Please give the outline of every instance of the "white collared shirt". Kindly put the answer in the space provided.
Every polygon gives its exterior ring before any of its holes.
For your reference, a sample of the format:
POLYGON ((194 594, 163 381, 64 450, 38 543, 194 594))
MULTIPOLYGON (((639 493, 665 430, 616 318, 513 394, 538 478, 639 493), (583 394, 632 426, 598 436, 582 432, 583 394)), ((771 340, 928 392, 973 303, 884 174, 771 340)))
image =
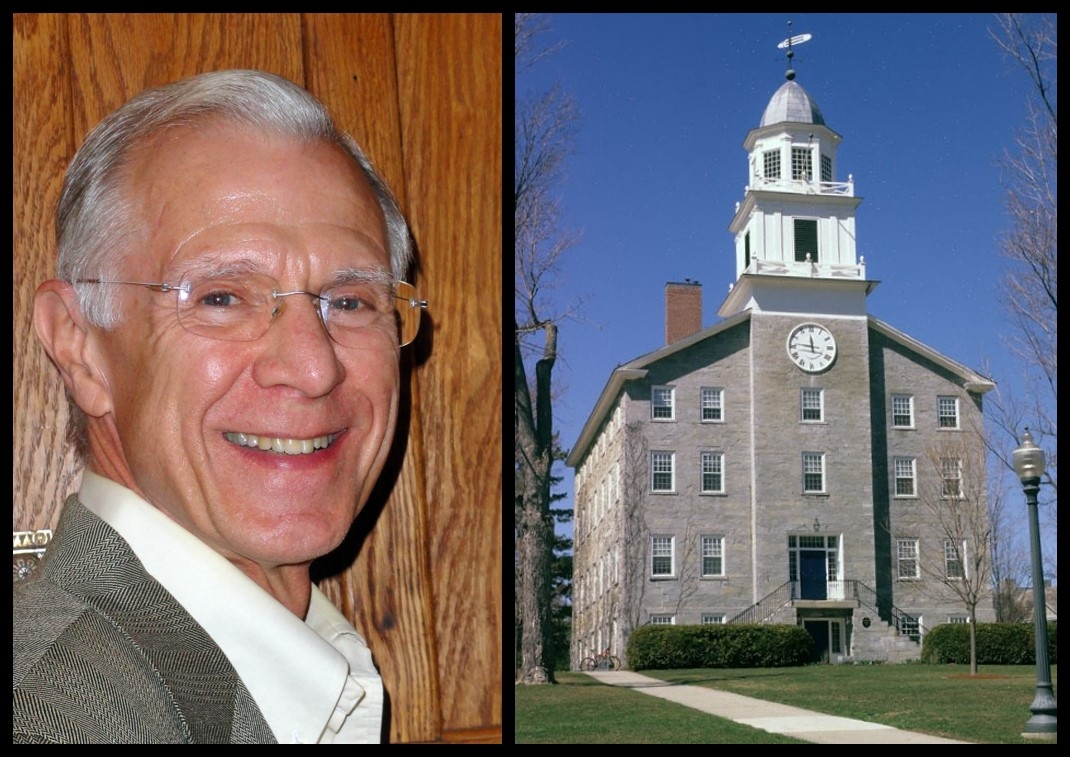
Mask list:
POLYGON ((127 541, 150 575, 162 584, 219 645, 250 692, 279 743, 290 744, 380 742, 383 705, 383 685, 364 640, 314 584, 306 620, 301 620, 231 563, 151 504, 116 482, 86 470, 79 494, 80 501, 119 533, 127 541))

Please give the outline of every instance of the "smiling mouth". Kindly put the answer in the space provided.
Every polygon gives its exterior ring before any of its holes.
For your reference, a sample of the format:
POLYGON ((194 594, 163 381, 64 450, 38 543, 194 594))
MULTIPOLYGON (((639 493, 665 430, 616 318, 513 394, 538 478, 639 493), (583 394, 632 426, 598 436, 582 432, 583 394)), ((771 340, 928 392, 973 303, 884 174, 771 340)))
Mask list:
POLYGON ((325 449, 335 442, 339 435, 335 433, 308 439, 283 438, 235 432, 229 432, 224 435, 227 440, 237 445, 261 450, 290 455, 301 455, 310 454, 318 450, 325 449))

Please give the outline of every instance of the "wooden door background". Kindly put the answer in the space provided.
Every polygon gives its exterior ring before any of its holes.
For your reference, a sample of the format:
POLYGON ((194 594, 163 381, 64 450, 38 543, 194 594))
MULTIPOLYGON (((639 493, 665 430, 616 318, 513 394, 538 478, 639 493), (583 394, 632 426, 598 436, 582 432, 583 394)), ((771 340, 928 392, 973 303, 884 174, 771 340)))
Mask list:
POLYGON ((408 444, 396 458, 394 475, 365 511, 378 515, 365 539, 353 532, 360 549, 355 562, 343 556, 320 585, 369 640, 389 695, 390 739, 394 742, 500 742, 502 717, 501 478, 501 15, 490 14, 15 14, 13 27, 14 531, 53 528, 64 497, 77 489, 81 475, 65 442, 66 406, 62 384, 31 331, 32 300, 37 283, 54 275, 54 212, 65 167, 90 128, 140 89, 208 70, 255 67, 282 75, 310 89, 366 150, 397 195, 418 243, 416 282, 431 306, 410 358, 408 444))

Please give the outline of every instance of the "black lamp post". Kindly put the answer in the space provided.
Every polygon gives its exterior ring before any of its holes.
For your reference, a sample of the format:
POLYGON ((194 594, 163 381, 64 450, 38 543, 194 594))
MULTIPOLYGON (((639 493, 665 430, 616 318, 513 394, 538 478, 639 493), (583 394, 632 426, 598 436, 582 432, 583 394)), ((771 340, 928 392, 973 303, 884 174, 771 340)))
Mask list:
POLYGON ((1057 740, 1057 707, 1052 688, 1049 661, 1044 588, 1039 531, 1037 497, 1041 477, 1045 468, 1045 458, 1043 450, 1035 445, 1027 427, 1024 432, 1021 445, 1013 451, 1013 466, 1022 483, 1028 505, 1034 596, 1034 612, 1037 680, 1035 698, 1030 707, 1032 715, 1027 722, 1023 736, 1029 738, 1057 740))

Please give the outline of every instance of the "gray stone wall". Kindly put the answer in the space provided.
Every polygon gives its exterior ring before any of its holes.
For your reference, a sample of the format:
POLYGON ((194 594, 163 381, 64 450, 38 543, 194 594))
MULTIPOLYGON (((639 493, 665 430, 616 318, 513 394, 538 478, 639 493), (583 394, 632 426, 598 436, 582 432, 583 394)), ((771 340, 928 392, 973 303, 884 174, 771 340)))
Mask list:
MULTIPOLYGON (((754 312, 749 319, 647 365, 647 378, 628 382, 577 472, 573 664, 599 647, 610 646, 622 658, 628 633, 655 615, 674 616, 676 624, 699 624, 703 614, 736 615, 789 580, 788 535, 819 535, 838 539, 842 579, 859 581, 876 592, 882 606, 897 606, 930 627, 966 611, 954 594, 932 576, 906 581, 897 577, 896 539, 916 535, 924 565, 943 567, 943 541, 933 512, 922 505, 922 492, 942 485, 928 462, 936 449, 978 449, 981 420, 980 396, 964 389, 962 377, 873 327, 868 319, 754 312), (811 375, 790 362, 785 345, 791 328, 803 322, 817 322, 830 329, 837 342, 838 357, 826 371, 811 375), (724 577, 701 577, 700 538, 704 535, 724 537, 724 577), (667 450, 675 455, 673 492, 651 492, 650 452, 667 450), (895 497, 892 461, 896 457, 916 457, 918 497, 895 497), (674 538, 674 575, 651 577, 650 537, 656 535, 674 538), (700 456, 703 451, 724 454, 724 493, 702 492, 700 456), (803 492, 803 452, 823 453, 825 486, 822 493, 803 492), (891 394, 910 394, 914 399, 912 428, 892 428, 891 394), (670 420, 652 419, 651 398, 655 386, 673 389, 674 417, 670 420), (816 422, 801 419, 802 388, 823 390, 823 418, 816 422), (723 390, 723 419, 702 420, 701 388, 723 390), (937 410, 939 396, 958 398, 959 428, 940 428, 937 410)), ((868 608, 853 612, 859 654, 864 659, 909 659, 915 644, 897 635, 868 608), (874 623, 865 633, 857 624, 863 611, 874 623)), ((983 454, 967 476, 976 479, 984 498, 983 454)), ((990 597, 977 609, 980 620, 992 619, 990 597)))

